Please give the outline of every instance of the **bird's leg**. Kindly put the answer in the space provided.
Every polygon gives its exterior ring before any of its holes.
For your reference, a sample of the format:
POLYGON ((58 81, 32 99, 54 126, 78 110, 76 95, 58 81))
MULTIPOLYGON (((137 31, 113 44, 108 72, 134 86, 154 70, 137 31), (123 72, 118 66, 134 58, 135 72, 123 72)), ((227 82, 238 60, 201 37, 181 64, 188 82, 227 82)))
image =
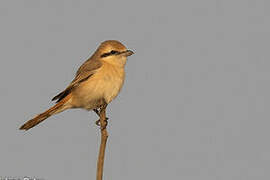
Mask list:
MULTIPOLYGON (((93 109, 93 110, 99 117, 100 118, 100 113, 99 109, 93 109)), ((98 119, 95 123, 97 126, 100 126, 100 119, 98 119)))
MULTIPOLYGON (((93 110, 100 118, 100 109, 93 109, 93 110)), ((100 119, 99 119, 94 123, 98 126, 100 126, 100 119)), ((110 119, 106 117, 105 121, 106 125, 104 126, 107 126, 108 122, 107 120, 110 119)))
MULTIPOLYGON (((98 126, 100 126, 100 119, 96 121, 95 124, 98 126)), ((106 116, 105 123, 106 123, 105 126, 107 126, 108 122, 109 117, 108 119, 106 116)))
POLYGON ((93 109, 93 110, 100 118, 100 113, 98 109, 93 109))
POLYGON ((100 120, 99 118, 100 122, 99 125, 100 123, 100 128, 103 133, 104 129, 106 133, 106 129, 108 122, 107 120, 109 119, 106 117, 106 113, 105 113, 107 105, 105 102, 100 108, 100 112, 99 110, 100 114, 100 120))

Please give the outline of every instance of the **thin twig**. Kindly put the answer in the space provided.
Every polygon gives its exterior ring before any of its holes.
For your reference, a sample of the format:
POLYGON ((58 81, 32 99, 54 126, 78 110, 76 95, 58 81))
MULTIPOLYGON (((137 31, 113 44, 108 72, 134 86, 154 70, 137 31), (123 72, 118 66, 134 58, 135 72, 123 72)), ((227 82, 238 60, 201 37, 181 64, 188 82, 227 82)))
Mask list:
POLYGON ((96 180, 102 180, 103 172, 104 159, 105 155, 106 144, 108 136, 108 133, 106 128, 107 124, 106 119, 106 104, 105 106, 101 108, 99 113, 100 119, 99 118, 100 122, 101 142, 100 145, 98 160, 97 163, 97 173, 96 180))

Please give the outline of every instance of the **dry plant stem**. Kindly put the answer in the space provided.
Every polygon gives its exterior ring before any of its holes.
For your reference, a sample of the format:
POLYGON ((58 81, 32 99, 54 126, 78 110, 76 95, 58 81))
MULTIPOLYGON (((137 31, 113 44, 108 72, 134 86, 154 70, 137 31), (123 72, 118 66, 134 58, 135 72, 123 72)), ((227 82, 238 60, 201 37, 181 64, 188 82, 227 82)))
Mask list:
POLYGON ((103 174, 103 169, 105 153, 107 139, 108 137, 108 133, 106 127, 107 126, 106 119, 106 106, 102 107, 100 110, 99 116, 100 114, 100 124, 101 138, 101 142, 100 146, 98 159, 97 164, 97 173, 96 180, 102 180, 103 174))

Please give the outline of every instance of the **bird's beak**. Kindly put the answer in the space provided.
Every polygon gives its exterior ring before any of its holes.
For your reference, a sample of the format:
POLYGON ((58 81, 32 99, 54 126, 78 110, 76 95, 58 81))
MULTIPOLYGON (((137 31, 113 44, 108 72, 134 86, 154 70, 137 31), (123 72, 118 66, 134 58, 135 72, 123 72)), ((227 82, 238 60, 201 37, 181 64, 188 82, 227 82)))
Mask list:
POLYGON ((127 50, 122 53, 126 56, 132 56, 130 55, 134 54, 134 52, 130 50, 127 50))

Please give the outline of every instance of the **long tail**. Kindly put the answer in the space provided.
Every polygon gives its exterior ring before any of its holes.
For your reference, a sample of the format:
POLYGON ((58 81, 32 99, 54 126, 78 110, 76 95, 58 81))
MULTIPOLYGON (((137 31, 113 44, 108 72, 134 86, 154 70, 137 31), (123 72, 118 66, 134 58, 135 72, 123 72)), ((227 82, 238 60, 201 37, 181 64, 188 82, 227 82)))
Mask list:
POLYGON ((28 129, 32 128, 46 119, 52 115, 59 113, 69 108, 70 108, 68 103, 66 102, 69 100, 71 96, 69 95, 67 96, 52 107, 46 111, 38 115, 32 119, 28 121, 19 128, 21 130, 30 130, 28 129))

